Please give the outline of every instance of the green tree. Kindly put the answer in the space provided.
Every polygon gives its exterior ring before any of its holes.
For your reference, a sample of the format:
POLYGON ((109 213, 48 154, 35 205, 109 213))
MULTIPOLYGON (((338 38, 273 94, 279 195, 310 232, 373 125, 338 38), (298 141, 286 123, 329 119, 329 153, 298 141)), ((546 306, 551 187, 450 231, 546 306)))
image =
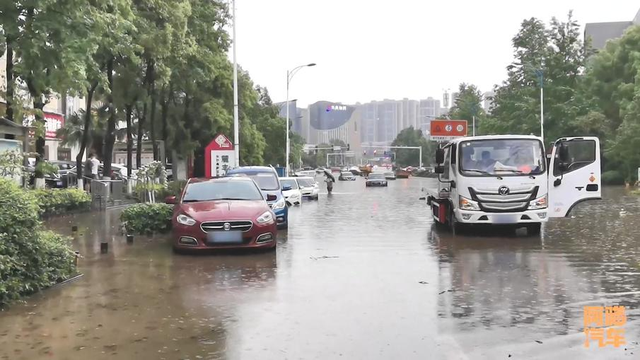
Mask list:
POLYGON ((436 144, 427 140, 420 129, 414 129, 411 125, 411 127, 403 129, 394 140, 391 145, 394 146, 418 146, 422 147, 422 160, 423 164, 419 164, 419 152, 415 149, 395 149, 395 161, 398 166, 417 166, 421 167, 425 164, 430 163, 430 159, 434 159, 435 154, 436 144))
POLYGON ((533 18, 523 21, 520 31, 512 40, 514 51, 514 60, 507 68, 508 78, 502 85, 495 88, 491 117, 482 121, 481 130, 482 134, 540 134, 540 79, 544 88, 544 117, 545 139, 552 140, 558 137, 571 134, 571 121, 587 114, 588 110, 578 95, 580 76, 585 64, 585 45, 580 38, 580 27, 569 12, 567 20, 563 22, 553 17, 549 28, 540 20, 533 18))
POLYGON ((87 5, 85 1, 74 0, 51 1, 47 0, 17 1, 16 6, 10 14, 19 16, 13 21, 19 25, 9 27, 16 60, 14 67, 15 75, 26 85, 32 101, 36 124, 36 149, 38 161, 42 160, 44 153, 44 120, 42 110, 54 92, 62 94, 79 92, 85 79, 85 69, 86 58, 92 55, 92 45, 88 40, 91 20, 86 15, 87 5))
POLYGON ((605 48, 603 49, 589 61, 584 77, 583 88, 585 101, 592 105, 589 113, 576 119, 576 127, 587 129, 591 133, 600 136, 604 143, 605 153, 605 169, 616 172, 627 182, 633 182, 637 175, 637 169, 640 165, 640 156, 637 151, 640 137, 640 86, 636 78, 640 72, 640 26, 636 26, 629 29, 620 39, 608 42, 605 48))
POLYGON ((449 118, 456 120, 468 120, 469 136, 473 133, 472 129, 473 123, 474 116, 476 120, 476 133, 477 135, 478 124, 481 118, 485 118, 485 114, 481 104, 482 102, 482 94, 475 85, 463 83, 459 85, 459 94, 448 114, 449 118))

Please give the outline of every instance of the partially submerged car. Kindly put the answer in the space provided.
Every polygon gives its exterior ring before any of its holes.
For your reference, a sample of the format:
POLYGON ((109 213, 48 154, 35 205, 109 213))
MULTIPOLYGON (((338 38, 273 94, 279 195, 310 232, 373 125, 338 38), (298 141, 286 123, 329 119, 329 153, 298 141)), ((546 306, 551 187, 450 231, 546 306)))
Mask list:
POLYGON ((368 177, 366 181, 366 185, 367 187, 376 186, 380 186, 387 187, 388 183, 383 173, 371 173, 368 177))
POLYGON ((175 204, 172 220, 173 250, 180 250, 244 248, 275 248, 277 231, 276 215, 266 202, 275 200, 276 195, 264 195, 253 180, 247 177, 227 177, 208 179, 189 179, 179 199, 174 196, 166 198, 166 203, 175 204))

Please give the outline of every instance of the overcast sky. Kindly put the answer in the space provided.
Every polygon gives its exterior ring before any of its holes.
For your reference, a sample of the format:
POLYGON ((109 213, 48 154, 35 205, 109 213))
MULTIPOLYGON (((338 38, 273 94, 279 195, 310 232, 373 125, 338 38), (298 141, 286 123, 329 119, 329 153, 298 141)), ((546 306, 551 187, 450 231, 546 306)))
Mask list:
POLYGON ((586 1, 582 0, 493 1, 461 0, 453 1, 413 0, 236 0, 238 48, 238 63, 249 72, 255 83, 267 87, 274 101, 284 101, 286 96, 286 71, 302 64, 316 62, 316 67, 302 69, 291 82, 290 99, 298 99, 298 106, 305 106, 316 101, 325 100, 350 104, 374 100, 407 98, 422 99, 431 96, 441 100, 443 89, 455 89, 461 81, 476 84, 483 91, 487 91, 506 77, 505 67, 512 61, 511 38, 516 34, 523 18, 537 17, 547 22, 554 16, 564 20, 571 9, 583 29, 586 22, 631 21, 640 7, 639 0, 586 1))

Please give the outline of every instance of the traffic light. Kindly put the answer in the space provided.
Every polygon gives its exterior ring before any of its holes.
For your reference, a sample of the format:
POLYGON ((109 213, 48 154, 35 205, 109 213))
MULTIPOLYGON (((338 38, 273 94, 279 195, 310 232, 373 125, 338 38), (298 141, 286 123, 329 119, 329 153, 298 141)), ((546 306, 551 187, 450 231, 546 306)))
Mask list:
POLYGON ((316 145, 314 150, 314 154, 317 154, 318 150, 318 146, 316 145))
POLYGON ((347 144, 347 151, 350 151, 350 144, 347 144))
POLYGON ((367 155, 367 150, 363 150, 363 155, 367 155))

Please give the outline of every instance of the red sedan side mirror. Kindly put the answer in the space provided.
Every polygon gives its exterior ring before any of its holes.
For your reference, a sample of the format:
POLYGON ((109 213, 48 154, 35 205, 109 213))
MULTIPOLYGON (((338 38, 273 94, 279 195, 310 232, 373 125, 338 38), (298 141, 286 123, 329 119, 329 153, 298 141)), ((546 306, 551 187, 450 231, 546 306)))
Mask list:
POLYGON ((267 201, 273 201, 277 200, 277 196, 272 194, 268 194, 266 200, 267 201))
POLYGON ((176 196, 167 196, 165 199, 165 203, 168 204, 176 204, 177 200, 176 196))

